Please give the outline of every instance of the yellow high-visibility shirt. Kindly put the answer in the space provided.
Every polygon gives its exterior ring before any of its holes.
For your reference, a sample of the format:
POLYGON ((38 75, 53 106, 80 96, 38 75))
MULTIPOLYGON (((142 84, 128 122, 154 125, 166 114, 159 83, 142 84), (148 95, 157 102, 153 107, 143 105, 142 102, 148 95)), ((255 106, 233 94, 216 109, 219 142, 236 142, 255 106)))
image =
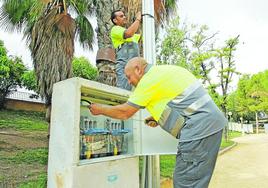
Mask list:
POLYGON ((181 67, 173 65, 160 65, 156 66, 152 66, 147 73, 146 72, 139 82, 133 93, 131 94, 128 100, 128 104, 132 105, 139 108, 146 108, 150 113, 156 121, 158 121, 168 102, 170 101, 180 94, 188 87, 197 80, 192 73, 185 69, 181 67))
POLYGON ((140 39, 140 35, 138 34, 134 34, 132 37, 124 39, 124 33, 126 29, 127 28, 125 28, 121 26, 113 26, 112 30, 111 28, 111 34, 110 32, 112 42, 114 47, 115 48, 116 48, 120 45, 126 42, 133 42, 138 43, 139 39, 140 39))

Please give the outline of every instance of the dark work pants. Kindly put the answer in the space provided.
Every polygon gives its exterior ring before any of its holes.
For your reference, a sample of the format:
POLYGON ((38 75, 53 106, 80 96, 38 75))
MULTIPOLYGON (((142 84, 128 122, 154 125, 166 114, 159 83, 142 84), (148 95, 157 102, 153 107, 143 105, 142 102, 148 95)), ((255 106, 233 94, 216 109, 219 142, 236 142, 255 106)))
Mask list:
POLYGON ((122 88, 127 90, 131 90, 132 88, 133 87, 129 84, 124 72, 124 69, 127 63, 131 58, 140 56, 139 55, 139 49, 138 44, 133 42, 128 42, 130 43, 124 43, 120 49, 116 51, 116 60, 117 64, 116 65, 117 83, 117 87, 122 88))
POLYGON ((196 140, 188 142, 180 142, 178 147, 178 151, 176 159, 176 164, 173 179, 174 188, 207 188, 209 184, 215 165, 220 145, 222 136, 222 131, 219 132, 199 140, 196 140))

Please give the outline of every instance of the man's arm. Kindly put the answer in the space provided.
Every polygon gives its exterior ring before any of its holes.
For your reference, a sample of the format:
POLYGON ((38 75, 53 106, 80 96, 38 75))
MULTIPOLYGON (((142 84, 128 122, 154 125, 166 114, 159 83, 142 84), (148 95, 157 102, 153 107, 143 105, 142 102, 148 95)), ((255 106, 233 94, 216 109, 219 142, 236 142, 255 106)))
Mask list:
POLYGON ((92 114, 95 115, 102 115, 109 116, 109 117, 118 119, 125 120, 129 118, 135 114, 139 109, 129 105, 130 104, 125 103, 124 104, 113 106, 104 105, 98 104, 91 104, 89 108, 92 114))
POLYGON ((124 33, 124 37, 125 39, 128 38, 132 37, 136 32, 138 30, 141 20, 141 12, 138 12, 136 15, 136 20, 132 23, 130 27, 126 29, 124 33))

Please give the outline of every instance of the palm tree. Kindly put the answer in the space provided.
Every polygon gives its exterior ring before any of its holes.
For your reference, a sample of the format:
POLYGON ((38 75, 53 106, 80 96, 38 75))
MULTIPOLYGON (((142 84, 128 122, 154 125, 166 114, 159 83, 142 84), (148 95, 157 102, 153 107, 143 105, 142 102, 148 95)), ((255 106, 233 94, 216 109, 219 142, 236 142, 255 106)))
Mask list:
MULTIPOLYGON (((127 13, 128 17, 128 22, 131 24, 137 11, 141 10, 142 0, 93 0, 93 6, 95 7, 95 11, 98 25, 97 32, 98 46, 101 51, 107 51, 100 54, 111 54, 112 44, 110 38, 110 30, 113 25, 110 19, 110 15, 112 11, 119 9, 123 10, 127 13)), ((176 0, 154 0, 154 6, 157 28, 164 23, 176 9, 176 0)), ((107 84, 112 85, 116 82, 110 82, 115 76, 115 64, 111 61, 112 57, 101 57, 99 60, 97 56, 97 66, 99 70, 99 81, 107 84), (105 73, 106 70, 106 75, 105 73)))
POLYGON ((51 101, 53 83, 72 77, 71 63, 74 52, 74 40, 76 36, 83 47, 92 48, 94 34, 92 26, 86 17, 90 12, 91 8, 91 2, 88 0, 36 0, 3 0, 2 6, 0 10, 0 20, 1 26, 10 31, 16 30, 20 31, 23 29, 25 37, 27 38, 33 61, 34 67, 38 82, 38 92, 44 99, 45 97, 47 107, 50 107, 51 101), (71 14, 76 15, 74 19, 71 14))

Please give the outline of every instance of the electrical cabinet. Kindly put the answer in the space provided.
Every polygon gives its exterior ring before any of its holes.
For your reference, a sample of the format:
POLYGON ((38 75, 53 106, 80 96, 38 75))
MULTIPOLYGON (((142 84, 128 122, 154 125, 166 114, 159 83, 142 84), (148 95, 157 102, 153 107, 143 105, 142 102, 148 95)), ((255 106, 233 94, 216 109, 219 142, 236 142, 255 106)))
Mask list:
POLYGON ((169 154, 176 154, 177 146, 178 141, 159 127, 155 128, 148 127, 144 123, 144 119, 151 115, 145 110, 140 110, 134 116, 129 119, 124 121, 104 116, 95 116, 91 114, 88 108, 89 103, 99 103, 107 105, 116 105, 126 102, 131 92, 122 89, 91 81, 79 78, 71 78, 54 84, 52 100, 51 125, 49 147, 48 172, 48 187, 54 188, 58 188, 62 187, 66 188, 103 187, 131 187, 135 188, 139 187, 139 166, 138 157, 142 155, 169 154))

